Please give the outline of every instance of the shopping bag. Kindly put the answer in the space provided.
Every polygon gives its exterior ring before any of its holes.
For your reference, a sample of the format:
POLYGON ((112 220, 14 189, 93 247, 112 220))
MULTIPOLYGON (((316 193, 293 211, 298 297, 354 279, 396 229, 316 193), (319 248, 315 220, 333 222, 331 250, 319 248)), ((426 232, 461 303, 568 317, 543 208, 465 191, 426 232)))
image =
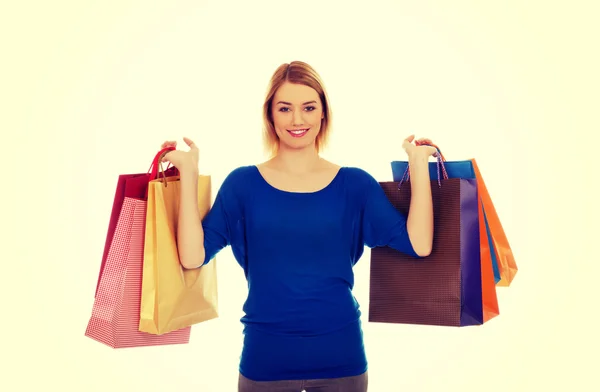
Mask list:
MULTIPOLYGON (((447 161, 436 145, 430 144, 438 150, 440 156, 444 162, 444 168, 450 178, 476 179, 480 198, 480 219, 482 223, 480 238, 480 246, 484 263, 492 263, 495 281, 498 286, 510 286, 518 270, 512 250, 482 176, 474 159, 459 161, 447 161)), ((407 174, 408 161, 393 161, 391 164, 393 181, 398 181, 407 174)), ((429 170, 431 179, 436 178, 438 169, 435 162, 429 162, 429 170)))
POLYGON ((140 300, 146 213, 146 200, 126 196, 122 201, 118 217, 98 285, 90 318, 84 335, 113 348, 118 348, 185 344, 189 342, 191 329, 186 328, 159 336, 138 331, 140 308, 140 300))
POLYGON ((486 228, 490 242, 489 247, 494 250, 490 255, 495 259, 499 265, 501 280, 496 284, 506 287, 510 286, 516 275, 518 268, 509 242, 484 181, 475 159, 470 159, 472 164, 480 191, 482 204, 485 210, 486 228))
MULTIPOLYGON (((156 179, 158 174, 158 160, 164 153, 174 149, 174 147, 167 147, 157 153, 151 163, 150 167, 146 173, 125 174, 119 175, 118 179, 111 213, 99 272, 96 287, 96 296, 98 291, 101 277, 105 268, 106 262, 111 244, 124 200, 127 197, 137 199, 146 200, 148 182, 152 179, 156 179)), ((173 176, 178 174, 177 168, 169 166, 163 175, 168 176, 173 176)))
MULTIPOLYGON (((162 334, 213 319, 218 317, 217 286, 216 265, 214 261, 196 269, 185 270, 180 263, 177 248, 176 234, 180 193, 180 184, 179 177, 167 177, 151 181, 148 188, 148 210, 147 214, 141 306, 139 329, 152 334, 162 334)), ((198 203, 201 219, 208 213, 211 203, 211 176, 198 175, 198 203)))
MULTIPOLYGON (((429 256, 417 259, 388 247, 376 247, 371 250, 369 322, 397 323, 460 327, 483 324, 499 313, 491 264, 481 263, 477 183, 475 179, 449 178, 444 174, 431 182, 434 217, 434 237, 432 251, 429 256)), ((392 205, 404 214, 408 215, 411 194, 410 180, 379 182, 392 205)), ((433 173, 440 173, 439 167, 444 165, 440 160, 434 167, 433 173)))

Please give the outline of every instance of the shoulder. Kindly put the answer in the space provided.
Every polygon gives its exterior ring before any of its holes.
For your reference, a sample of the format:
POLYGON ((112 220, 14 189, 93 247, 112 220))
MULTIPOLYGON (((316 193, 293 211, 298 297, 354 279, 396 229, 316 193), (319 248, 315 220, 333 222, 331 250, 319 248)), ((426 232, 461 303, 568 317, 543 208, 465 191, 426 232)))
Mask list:
POLYGON ((246 165, 240 166, 235 168, 229 172, 225 179, 225 182, 233 182, 233 183, 245 180, 247 180, 252 176, 256 174, 256 165, 246 165))
POLYGON ((369 173, 365 170, 357 167, 345 166, 342 169, 344 172, 346 182, 346 186, 354 188, 355 187, 361 189, 369 188, 375 186, 379 186, 378 181, 369 173))
POLYGON ((246 165, 237 167, 230 171, 225 177, 219 191, 221 193, 233 195, 240 195, 242 190, 247 188, 248 186, 252 186, 254 181, 256 181, 257 168, 253 165, 246 165))
POLYGON ((232 170, 226 175, 221 188, 231 189, 235 189, 245 185, 249 182, 256 181, 256 174, 257 170, 255 165, 246 165, 244 166, 239 166, 232 170))
POLYGON ((345 166, 341 169, 343 172, 343 186, 347 195, 353 200, 362 205, 369 199, 380 192, 382 192, 382 189, 378 181, 369 173, 365 170, 357 167, 351 167, 345 166))

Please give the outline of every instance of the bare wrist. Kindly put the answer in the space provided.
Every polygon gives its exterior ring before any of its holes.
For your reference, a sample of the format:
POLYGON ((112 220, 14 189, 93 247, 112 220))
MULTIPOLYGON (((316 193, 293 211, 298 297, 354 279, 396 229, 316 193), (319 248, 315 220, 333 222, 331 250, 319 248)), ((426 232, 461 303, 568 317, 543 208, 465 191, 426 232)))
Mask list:
POLYGON ((421 154, 412 154, 408 157, 409 165, 419 165, 428 164, 429 160, 429 155, 421 154))
POLYGON ((197 162, 190 161, 180 166, 179 170, 182 176, 187 175, 197 175, 199 171, 198 165, 197 162))

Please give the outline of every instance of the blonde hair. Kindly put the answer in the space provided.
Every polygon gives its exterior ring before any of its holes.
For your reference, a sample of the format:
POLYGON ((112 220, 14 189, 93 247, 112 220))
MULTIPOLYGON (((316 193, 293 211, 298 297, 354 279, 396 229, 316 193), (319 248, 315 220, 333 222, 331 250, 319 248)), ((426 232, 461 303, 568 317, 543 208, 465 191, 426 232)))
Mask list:
POLYGON ((323 107, 323 116, 319 133, 316 139, 316 146, 317 152, 321 151, 327 144, 328 136, 331 126, 331 109, 329 103, 329 99, 323 82, 317 72, 309 64, 299 61, 294 61, 290 63, 285 63, 279 66, 271 77, 263 106, 263 142, 266 152, 272 157, 277 154, 279 147, 279 139, 274 127, 272 112, 272 102, 275 94, 279 87, 286 82, 297 84, 301 84, 313 88, 318 93, 323 107))

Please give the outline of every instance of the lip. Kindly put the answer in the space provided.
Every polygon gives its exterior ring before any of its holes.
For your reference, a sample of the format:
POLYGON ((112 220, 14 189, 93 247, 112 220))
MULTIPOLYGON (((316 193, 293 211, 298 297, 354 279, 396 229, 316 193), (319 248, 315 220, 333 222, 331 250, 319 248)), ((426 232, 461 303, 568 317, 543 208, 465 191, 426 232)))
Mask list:
POLYGON ((298 128, 300 129, 295 129, 287 130, 289 134, 293 137, 298 138, 300 138, 307 134, 310 129, 311 128, 298 128), (299 134, 295 134, 292 132, 297 131, 301 131, 301 130, 305 131, 299 134))

